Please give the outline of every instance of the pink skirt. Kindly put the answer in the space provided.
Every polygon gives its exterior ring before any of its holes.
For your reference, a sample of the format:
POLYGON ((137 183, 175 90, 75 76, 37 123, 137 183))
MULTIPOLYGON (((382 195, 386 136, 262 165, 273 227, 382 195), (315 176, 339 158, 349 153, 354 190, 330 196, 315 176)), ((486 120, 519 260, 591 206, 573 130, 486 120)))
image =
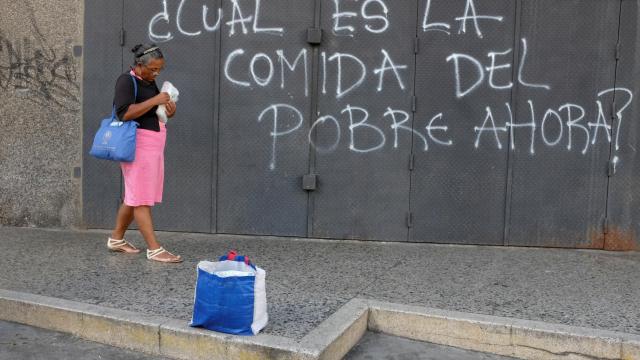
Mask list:
POLYGON ((124 204, 128 206, 152 206, 162 201, 164 174, 164 149, 166 141, 166 128, 164 123, 160 122, 160 132, 140 129, 136 130, 136 149, 135 160, 130 163, 121 163, 121 167, 125 184, 124 204))

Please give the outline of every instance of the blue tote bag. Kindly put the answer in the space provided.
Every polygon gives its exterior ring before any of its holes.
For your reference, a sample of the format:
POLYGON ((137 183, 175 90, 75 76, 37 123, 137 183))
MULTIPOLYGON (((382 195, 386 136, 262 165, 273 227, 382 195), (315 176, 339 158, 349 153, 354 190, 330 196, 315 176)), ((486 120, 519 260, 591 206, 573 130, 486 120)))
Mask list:
MULTIPOLYGON (((136 130, 139 125, 136 121, 120 121, 117 117, 115 111, 115 103, 112 110, 111 116, 102 120, 100 127, 95 135, 90 154, 95 157, 101 159, 123 162, 131 162, 135 160, 136 138, 136 130)), ((134 103, 137 96, 137 84, 134 77, 130 75, 134 85, 134 103)))
POLYGON ((236 256, 235 252, 231 252, 226 256, 222 256, 218 262, 200 261, 197 268, 197 278, 192 319, 190 325, 194 327, 202 327, 210 330, 237 335, 255 335, 266 326, 268 321, 265 283, 266 271, 251 264, 245 256, 236 256))

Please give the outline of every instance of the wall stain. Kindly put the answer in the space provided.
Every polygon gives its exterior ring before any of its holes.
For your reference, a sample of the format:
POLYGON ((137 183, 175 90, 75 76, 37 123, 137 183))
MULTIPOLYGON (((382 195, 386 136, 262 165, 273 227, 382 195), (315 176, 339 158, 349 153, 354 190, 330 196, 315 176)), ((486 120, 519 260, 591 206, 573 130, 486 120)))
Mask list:
POLYGON ((589 232, 589 238, 591 242, 590 244, 584 247, 578 247, 581 248, 586 248, 601 249, 609 251, 631 251, 638 250, 638 242, 636 236, 635 231, 628 229, 624 229, 617 226, 610 226, 606 234, 600 229, 593 228, 589 232))
POLYGON ((605 236, 605 240, 604 249, 612 251, 629 251, 638 250, 638 243, 636 239, 635 231, 629 229, 625 229, 617 227, 611 227, 605 236))

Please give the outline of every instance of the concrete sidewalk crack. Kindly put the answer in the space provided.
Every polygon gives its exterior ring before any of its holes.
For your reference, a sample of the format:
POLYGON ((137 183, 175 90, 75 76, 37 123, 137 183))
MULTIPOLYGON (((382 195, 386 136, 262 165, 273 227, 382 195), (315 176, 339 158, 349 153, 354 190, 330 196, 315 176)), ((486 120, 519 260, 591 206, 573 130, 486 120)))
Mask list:
POLYGON ((378 282, 380 278, 403 263, 404 262, 400 259, 392 265, 385 269, 382 275, 376 277, 357 291, 355 295, 348 300, 352 300, 361 296, 362 296, 362 293, 368 289, 374 284, 378 282))
POLYGON ((161 356, 162 354, 162 340, 161 335, 162 331, 161 330, 162 324, 161 324, 157 326, 158 344, 158 352, 161 356))
POLYGON ((560 356, 567 356, 574 355, 590 359, 597 360, 617 360, 621 358, 619 357, 613 358, 597 357, 581 353, 573 352, 569 351, 561 352, 554 352, 540 348, 525 345, 515 344, 514 346, 518 347, 522 347, 536 350, 544 352, 550 354, 560 356))

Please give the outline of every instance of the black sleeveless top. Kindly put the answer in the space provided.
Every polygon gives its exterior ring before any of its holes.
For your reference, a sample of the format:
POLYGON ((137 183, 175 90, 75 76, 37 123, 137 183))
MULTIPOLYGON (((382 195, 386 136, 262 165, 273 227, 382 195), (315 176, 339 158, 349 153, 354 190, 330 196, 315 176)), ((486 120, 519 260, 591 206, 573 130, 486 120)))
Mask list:
MULTIPOLYGON (((134 87, 131 74, 128 72, 119 76, 116 82, 114 100, 117 115, 119 119, 122 119, 131 104, 145 101, 155 96, 160 93, 155 81, 151 82, 139 79, 134 77, 138 87, 137 96, 134 103, 134 87)), ((148 130, 160 132, 159 121, 156 114, 157 105, 154 107, 141 116, 134 120, 140 124, 138 128, 148 130)))

